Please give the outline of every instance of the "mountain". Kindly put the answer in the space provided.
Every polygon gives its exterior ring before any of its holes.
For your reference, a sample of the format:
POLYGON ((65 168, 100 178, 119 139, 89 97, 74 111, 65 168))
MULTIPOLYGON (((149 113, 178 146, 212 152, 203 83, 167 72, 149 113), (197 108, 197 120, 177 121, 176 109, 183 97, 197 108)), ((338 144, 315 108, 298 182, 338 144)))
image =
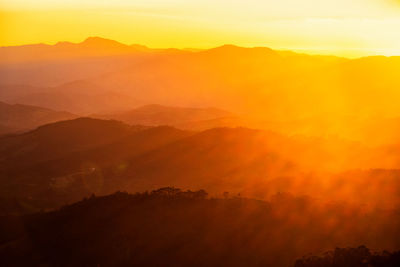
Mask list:
POLYGON ((222 188, 235 193, 238 188, 242 188, 239 193, 246 193, 247 185, 251 186, 253 182, 258 183, 261 172, 265 178, 269 175, 289 175, 299 171, 296 163, 276 152, 275 148, 284 143, 287 139, 278 135, 271 133, 241 128, 236 129, 220 128, 201 132, 165 146, 161 147, 142 156, 127 159, 128 165, 124 171, 116 175, 113 180, 130 191, 153 189, 162 186, 178 186, 182 188, 205 189, 211 193, 220 193, 222 188))
POLYGON ((2 125, 0 125, 0 136, 5 135, 12 133, 15 133, 19 131, 19 129, 12 128, 2 125))
POLYGON ((398 154, 365 147, 358 144, 340 140, 293 137, 287 137, 273 132, 240 128, 216 128, 195 134, 149 152, 139 157, 132 157, 125 160, 127 166, 123 171, 111 175, 112 179, 108 189, 118 190, 122 188, 131 192, 152 189, 162 186, 172 186, 188 189, 205 189, 212 194, 220 194, 222 189, 237 194, 264 199, 270 195, 283 190, 297 194, 309 194, 316 197, 340 200, 349 199, 355 202, 368 202, 374 205, 381 200, 383 194, 392 195, 391 201, 385 202, 388 206, 396 206, 400 201, 395 195, 400 192, 399 175, 396 165, 398 154), (365 192, 349 196, 350 192, 355 192, 359 186, 364 186, 365 192), (357 170, 353 173, 342 173, 349 170, 357 170), (387 168, 379 172, 371 169, 387 168), (358 169, 364 169, 367 175, 358 169), (382 192, 376 189, 381 188, 382 192), (388 187, 384 186, 386 182, 388 187))
POLYGON ((59 42, 54 45, 39 44, 18 46, 4 47, 0 47, 0 58, 2 58, 1 62, 4 63, 12 64, 23 62, 42 61, 79 58, 118 55, 128 54, 142 52, 149 50, 147 47, 139 45, 125 45, 116 41, 106 39, 98 37, 90 37, 79 43, 63 42, 59 42))
POLYGON ((148 125, 152 126, 157 125, 167 125, 174 126, 191 123, 195 123, 199 121, 224 118, 234 116, 230 113, 216 108, 192 108, 174 107, 170 107, 159 105, 146 105, 127 112, 111 115, 93 115, 103 119, 114 119, 133 125, 148 125))
POLYGON ((44 89, 39 87, 34 86, 17 84, 9 85, 11 84, 1 84, 0 87, 1 88, 0 93, 0 99, 1 99, 6 102, 11 102, 11 100, 15 99, 15 98, 29 94, 37 93, 42 91, 44 89))
MULTIPOLYGON (((2 217, 0 225, 0 264, 6 266, 46 265, 51 266, 247 266, 294 266, 295 260, 311 252, 324 251, 339 246, 355 246, 362 244, 382 250, 393 250, 399 247, 399 220, 396 214, 378 210, 364 212, 362 208, 343 203, 325 204, 308 197, 298 197, 287 194, 277 194, 268 201, 262 201, 237 197, 209 198, 204 190, 194 191, 185 191, 168 187, 144 193, 131 194, 119 192, 111 195, 100 197, 94 196, 52 212, 44 212, 26 216, 2 217)), ((355 260, 342 254, 341 260, 355 260)), ((395 265, 370 265, 390 267, 395 265)), ((333 265, 335 266, 359 266, 351 265, 333 265)))
POLYGON ((138 129, 116 121, 111 121, 99 120, 88 118, 80 118, 72 120, 62 121, 42 126, 32 131, 17 135, 7 136, 0 139, 0 165, 2 169, 6 168, 27 166, 53 158, 57 158, 72 152, 90 148, 117 140, 131 133, 138 129))
POLYGON ((309 255, 303 256, 303 258, 296 261, 294 267, 343 267, 360 266, 364 265, 377 267, 380 266, 384 266, 388 267, 400 265, 400 251, 392 252, 385 251, 381 252, 378 252, 371 250, 364 246, 360 246, 356 248, 334 248, 336 249, 325 252, 321 255, 309 255))
MULTIPOLYGON (((239 191, 244 194, 257 195, 266 186, 262 179, 276 175, 288 175, 298 173, 300 169, 284 155, 277 154, 277 146, 283 147, 287 139, 275 134, 246 129, 216 129, 200 133, 187 132, 168 127, 155 127, 146 129, 141 126, 134 126, 135 132, 130 133, 131 128, 115 121, 106 121, 91 119, 79 119, 77 120, 51 124, 27 134, 0 139, 0 180, 2 184, 2 196, 12 196, 21 199, 30 198, 34 204, 44 208, 54 207, 76 200, 91 193, 107 194, 117 190, 146 190, 167 184, 184 187, 204 188, 214 193, 221 193, 222 188, 234 192, 239 191), (252 185, 258 185, 259 191, 251 189, 252 185)), ((262 199, 276 188, 272 188, 259 195, 262 199)))
POLYGON ((278 103, 282 104, 281 109, 296 108, 295 113, 305 114, 301 109, 297 110, 298 105, 311 100, 305 97, 309 95, 314 98, 317 89, 306 81, 316 81, 315 73, 321 73, 323 79, 329 72, 324 72, 346 60, 338 58, 334 60, 330 58, 294 55, 288 56, 283 56, 273 50, 265 48, 247 48, 231 46, 224 46, 218 48, 197 52, 149 58, 122 70, 109 73, 95 80, 107 87, 114 86, 139 96, 144 100, 172 106, 194 105, 199 106, 214 106, 240 113, 259 112, 263 115, 272 115, 276 113, 278 103))
POLYGON ((224 46, 219 48, 199 52, 160 58, 146 61, 126 69, 107 74, 96 80, 106 87, 114 86, 136 96, 145 102, 151 101, 170 106, 194 105, 199 106, 214 106, 240 114, 244 114, 253 119, 272 122, 266 125, 271 130, 278 131, 288 134, 303 134, 315 136, 338 135, 343 138, 365 142, 365 144, 379 145, 397 141, 392 139, 381 142, 388 134, 374 131, 374 135, 362 130, 370 122, 400 117, 400 110, 391 99, 399 99, 398 88, 400 81, 395 74, 400 62, 397 57, 381 58, 370 57, 356 60, 294 54, 285 55, 265 49, 224 46), (278 125, 286 123, 284 129, 278 125))
POLYGON ((54 87, 65 83, 97 77, 127 68, 155 58, 169 57, 176 54, 189 53, 182 50, 172 49, 149 49, 140 45, 126 45, 115 41, 97 37, 90 37, 80 43, 60 42, 54 45, 40 44, 6 47, 0 47, 0 79, 2 84, 9 85, 21 84, 42 87, 54 87))
POLYGON ((120 122, 85 118, 62 122, 44 126, 25 134, 0 138, 0 195, 6 202, 11 197, 23 206, 29 205, 31 210, 55 208, 66 203, 70 203, 90 194, 109 194, 118 190, 126 190, 130 192, 149 190, 164 186, 172 186, 188 189, 205 189, 213 195, 218 195, 225 191, 244 196, 266 199, 273 194, 283 191, 298 194, 307 194, 324 199, 339 201, 349 199, 353 202, 390 208, 400 203, 398 196, 400 185, 398 181, 399 173, 396 169, 399 158, 396 148, 373 149, 354 143, 341 140, 298 137, 289 137, 268 131, 239 128, 219 128, 198 132, 190 132, 164 126, 157 127, 129 126, 120 122), (360 186, 365 191, 354 194, 360 186), (386 201, 381 201, 384 194, 386 201), (387 169, 379 171, 379 167, 387 169))
POLYGON ((370 57, 351 59, 327 56, 314 56, 260 47, 249 48, 229 45, 203 50, 153 49, 138 45, 128 45, 98 37, 91 37, 80 43, 60 42, 53 45, 42 44, 0 48, 0 135, 0 266, 294 266, 357 266, 392 267, 398 265, 399 252, 386 252, 400 249, 400 143, 398 139, 400 132, 400 77, 400 57, 370 57))
POLYGON ((109 93, 111 92, 92 94, 88 94, 84 92, 80 93, 72 93, 67 91, 65 92, 47 92, 32 94, 21 97, 15 99, 14 102, 23 103, 29 105, 38 105, 50 108, 58 108, 86 116, 94 112, 114 112, 122 110, 125 110, 138 105, 138 101, 129 97, 116 93, 109 93))
POLYGON ((17 103, 27 105, 33 105, 58 110, 63 110, 82 115, 87 115, 96 112, 118 112, 131 109, 132 107, 137 106, 140 102, 133 98, 120 93, 109 91, 101 86, 85 81, 74 81, 54 87, 31 87, 6 85, 0 86, 3 90, 3 94, 0 93, 1 98, 10 103, 17 103))
MULTIPOLYGON (((57 110, 65 110, 73 113, 92 114, 118 114, 139 106, 154 103, 166 106, 216 107, 238 114, 243 114, 246 118, 267 122, 263 128, 283 133, 287 135, 302 134, 313 136, 334 136, 363 142, 367 145, 381 145, 395 142, 396 133, 384 132, 386 128, 373 133, 364 130, 372 121, 393 120, 400 116, 400 108, 392 100, 400 97, 397 89, 400 83, 396 70, 400 67, 400 60, 396 57, 369 57, 357 59, 350 59, 326 56, 314 56, 289 52, 277 51, 261 47, 249 48, 227 45, 202 51, 151 50, 137 49, 137 53, 117 54, 111 51, 129 47, 112 41, 93 38, 80 44, 62 44, 42 47, 49 53, 58 47, 90 47, 94 52, 105 53, 100 56, 93 55, 85 58, 68 56, 69 59, 54 58, 43 61, 25 61, 13 64, 5 61, 0 65, 0 75, 3 85, 0 89, 0 95, 8 95, 17 87, 21 89, 21 94, 13 99, 25 104, 37 105, 57 110), (50 92, 34 88, 53 88, 76 81, 83 81, 90 84, 95 88, 102 88, 102 94, 90 94, 85 91, 68 94, 64 91, 50 92), (77 108, 73 106, 73 100, 84 99, 77 108), (111 107, 106 106, 108 98, 113 99, 111 107), (69 103, 71 110, 64 105, 62 99, 69 103), (124 107, 119 110, 115 110, 118 103, 124 107), (107 111, 99 109, 103 104, 107 107, 107 111), (111 47, 109 53, 101 47, 111 47), (83 102, 98 103, 84 106, 83 102), (98 49, 93 48, 94 44, 98 45, 98 49), (26 89, 33 86, 32 91, 26 89), (384 140, 387 136, 391 140, 384 140)), ((14 103, 5 98, 0 98, 4 101, 14 103)), ((396 128, 393 124, 389 129, 396 128)), ((246 123, 240 126, 250 126, 246 123)))
POLYGON ((64 120, 72 119, 78 116, 67 112, 54 111, 54 110, 39 107, 17 104, 11 105, 0 101, 0 124, 3 128, 2 133, 10 133, 20 131, 24 131, 28 130, 33 129, 41 125, 64 120))
POLYGON ((108 191, 107 187, 113 183, 111 174, 121 172, 127 167, 126 158, 142 155, 159 147, 187 136, 193 133, 178 130, 168 127, 159 127, 151 128, 140 126, 129 126, 120 122, 108 120, 100 120, 88 118, 80 118, 70 121, 64 121, 46 125, 28 133, 0 138, 0 182, 1 186, 0 197, 4 197, 3 201, 8 202, 10 197, 29 207, 25 211, 58 207, 64 204, 76 201, 94 192, 98 193, 108 191))

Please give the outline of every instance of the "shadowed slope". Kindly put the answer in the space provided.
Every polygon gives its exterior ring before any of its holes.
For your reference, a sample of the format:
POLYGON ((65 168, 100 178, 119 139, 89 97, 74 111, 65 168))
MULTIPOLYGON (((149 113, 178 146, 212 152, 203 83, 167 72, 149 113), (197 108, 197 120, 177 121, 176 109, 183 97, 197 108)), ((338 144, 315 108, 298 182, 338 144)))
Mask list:
MULTIPOLYGON (((9 197, 26 204, 34 209, 56 207, 76 201, 92 193, 100 193, 109 192, 112 188, 119 187, 110 175, 103 174, 103 171, 108 170, 116 174, 126 169, 128 165, 125 159, 137 156, 187 136, 192 133, 168 127, 147 128, 142 126, 131 126, 115 121, 108 121, 85 118, 62 122, 44 126, 34 131, 21 135, 7 137, 0 139, 0 178, 1 188, 0 196, 6 197, 2 203, 9 203, 9 197)), ((13 211, 18 212, 19 208, 13 211)), ((27 208, 25 212, 31 209, 27 208)))
POLYGON ((103 144, 108 143, 123 137, 136 129, 120 122, 99 120, 88 118, 79 118, 72 120, 59 122, 42 126, 32 131, 19 135, 0 138, 0 154, 1 152, 0 165, 3 168, 10 168, 13 166, 28 166, 46 160, 53 158, 57 158, 72 152, 97 146, 103 144))
POLYGON ((367 148, 355 143, 340 140, 293 137, 286 137, 272 132, 242 128, 217 128, 198 133, 191 133, 167 127, 157 127, 146 129, 139 127, 133 128, 140 131, 134 132, 126 125, 117 122, 85 119, 89 121, 86 127, 93 128, 82 136, 77 127, 68 128, 74 124, 66 125, 65 130, 54 131, 44 138, 22 135, 3 140, 2 161, 2 188, 4 194, 24 198, 29 197, 42 200, 48 205, 50 198, 55 206, 91 193, 106 194, 119 190, 127 190, 131 192, 153 189, 162 186, 173 186, 196 189, 204 188, 212 194, 221 194, 224 190, 236 194, 264 199, 277 192, 283 191, 298 194, 308 194, 330 200, 344 200, 376 206, 395 207, 399 204, 400 180, 397 170, 367 170, 374 168, 395 168, 399 158, 397 153, 390 154, 384 150, 367 148), (367 169, 364 171, 345 172, 357 168, 367 169), (364 190, 356 193, 361 186, 364 190), (61 132, 69 133, 64 136, 61 132))
POLYGON ((217 199, 206 199, 205 191, 185 192, 175 188, 163 188, 150 193, 136 194, 118 193, 103 197, 92 197, 54 212, 37 214, 23 217, 3 218, 0 228, 0 262, 8 266, 18 266, 46 264, 52 266, 91 266, 95 265, 108 266, 269 266, 284 267, 294 265, 295 259, 312 251, 316 252, 330 249, 336 246, 355 246, 362 244, 381 249, 399 249, 399 216, 394 213, 388 214, 380 210, 364 213, 360 207, 336 204, 325 205, 309 198, 278 194, 268 202, 239 198, 217 199))
MULTIPOLYGON (((23 83, 34 85, 57 86, 63 83, 79 80, 88 81, 107 92, 140 100, 141 105, 155 103, 171 106, 213 106, 266 121, 264 128, 291 134, 295 133, 316 136, 336 135, 345 138, 378 145, 396 142, 396 132, 384 128, 380 131, 363 131, 381 120, 389 122, 400 115, 400 109, 394 100, 400 97, 398 90, 400 83, 397 73, 400 63, 398 57, 369 57, 358 59, 348 59, 324 56, 317 56, 275 51, 265 48, 246 48, 228 45, 216 48, 197 52, 176 52, 164 50, 117 56, 98 57, 82 60, 56 61, 15 65, 5 64, 0 69, 0 75, 3 82, 8 84, 23 83)), ((32 98, 38 101, 47 95, 34 95, 25 93, 20 98, 31 104, 40 103, 27 101, 32 98)), ((123 96, 112 102, 125 104, 123 96)), ((134 106, 123 105, 128 111, 139 103, 133 103, 134 106)), ((103 41, 108 45, 115 46, 114 41, 103 41)), ((99 112, 108 115, 119 111, 99 112)), ((39 105, 59 110, 59 107, 39 105)), ((62 99, 63 93, 58 92, 58 99, 62 99)), ((99 113, 97 108, 88 113, 99 113)), ((53 101, 58 105, 62 105, 62 101, 53 101)), ((83 98, 89 102, 92 97, 83 98)), ((96 101, 103 104, 107 101, 96 101)))
POLYGON ((15 103, 38 106, 58 110, 63 110, 75 113, 81 115, 87 115, 96 112, 100 113, 115 112, 119 112, 131 109, 133 107, 137 106, 140 102, 133 98, 123 94, 105 88, 96 84, 89 82, 80 80, 64 84, 54 87, 30 87, 5 85, 0 86, 0 90, 4 90, 3 94, 0 93, 0 97, 10 103, 15 103))
POLYGON ((63 120, 72 119, 78 116, 67 112, 61 112, 39 107, 35 106, 31 106, 18 104, 10 105, 4 102, 0 102, 0 125, 13 129, 17 131, 29 130, 37 127, 41 125, 63 120))
POLYGON ((204 120, 208 120, 232 116, 232 114, 226 111, 215 108, 194 108, 172 107, 157 105, 146 105, 133 110, 118 114, 93 116, 99 118, 119 120, 129 124, 136 125, 136 124, 153 126, 160 125, 166 125, 175 126, 204 120))

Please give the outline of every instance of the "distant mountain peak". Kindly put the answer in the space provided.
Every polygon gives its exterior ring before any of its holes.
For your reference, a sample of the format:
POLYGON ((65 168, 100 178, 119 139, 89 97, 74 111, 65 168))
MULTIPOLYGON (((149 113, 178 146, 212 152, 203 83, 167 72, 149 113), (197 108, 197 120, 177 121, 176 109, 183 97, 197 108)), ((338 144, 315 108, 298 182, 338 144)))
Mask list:
POLYGON ((230 44, 227 44, 214 48, 208 50, 200 51, 200 53, 204 53, 221 54, 236 54, 238 55, 243 53, 247 53, 260 54, 260 55, 265 54, 272 54, 279 55, 273 49, 266 47, 242 47, 230 44))
POLYGON ((113 40, 100 37, 89 37, 85 39, 81 44, 88 45, 113 45, 126 46, 123 44, 113 40))
POLYGON ((209 50, 232 50, 243 49, 243 47, 241 47, 231 44, 225 44, 223 45, 209 50))

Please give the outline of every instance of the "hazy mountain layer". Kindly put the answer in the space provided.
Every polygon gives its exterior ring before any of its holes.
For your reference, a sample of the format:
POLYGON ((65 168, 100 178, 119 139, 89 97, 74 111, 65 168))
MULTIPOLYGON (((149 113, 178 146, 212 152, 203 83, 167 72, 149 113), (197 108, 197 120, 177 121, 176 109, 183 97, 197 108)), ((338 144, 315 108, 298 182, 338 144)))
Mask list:
POLYGON ((139 101, 123 94, 107 90, 102 87, 92 83, 83 81, 77 81, 54 87, 42 87, 14 86, 10 85, 1 87, 4 89, 0 93, 0 98, 12 103, 31 105, 52 109, 69 111, 81 115, 88 115, 94 113, 108 113, 119 112, 131 109, 139 104, 139 101))
POLYGON ((315 136, 334 135, 375 145, 394 143, 399 130, 393 123, 400 117, 400 110, 396 100, 400 97, 397 89, 400 83, 397 73, 400 63, 398 57, 369 57, 357 59, 351 59, 323 56, 314 56, 276 51, 266 48, 245 48, 229 45, 202 51, 154 50, 123 45, 113 41, 96 38, 91 38, 80 44, 61 43, 53 46, 45 45, 2 48, 2 52, 10 59, 37 49, 48 53, 35 53, 35 60, 16 62, 1 60, 0 75, 3 85, 1 89, 3 95, 21 90, 19 96, 13 99, 19 103, 30 104, 82 114, 109 114, 131 109, 140 105, 155 103, 170 106, 216 107, 243 115, 247 118, 260 120, 265 128, 290 134, 303 134, 315 136), (71 87, 63 88, 62 84, 74 82, 79 80, 84 80, 103 93, 88 94, 84 85, 73 83, 75 94, 70 93, 71 87), (28 86, 51 87, 49 91, 37 90, 28 86), (379 131, 372 130, 380 126, 382 121, 387 127, 381 127, 379 131), (26 84, 23 88, 14 84, 26 84), (53 89, 61 86, 61 90, 53 89))
POLYGON ((159 125, 180 126, 190 128, 189 123, 194 125, 203 121, 221 119, 228 117, 233 117, 233 114, 216 108, 194 108, 172 107, 157 105, 146 105, 123 113, 107 115, 94 115, 94 117, 105 119, 113 119, 133 125, 144 125, 155 126, 159 125))
POLYGON ((327 200, 346 201, 391 209, 400 204, 399 194, 400 188, 399 172, 396 168, 399 157, 396 146, 370 149, 359 144, 332 139, 289 137, 267 131, 238 128, 219 128, 197 133, 183 131, 168 127, 157 127, 129 126, 120 122, 83 118, 75 120, 55 123, 41 127, 32 132, 0 139, 0 179, 2 186, 1 195, 7 198, 13 197, 37 207, 50 208, 75 201, 92 193, 107 194, 120 190, 133 192, 153 189, 162 186, 174 186, 184 188, 205 189, 214 195, 220 195, 225 191, 246 196, 264 199, 278 192, 290 192, 297 195, 310 195, 327 200))
POLYGON ((3 128, 2 133, 11 133, 13 132, 30 130, 42 125, 58 121, 76 118, 78 116, 67 112, 62 112, 34 106, 30 106, 18 104, 10 105, 4 102, 0 102, 0 124, 3 128))

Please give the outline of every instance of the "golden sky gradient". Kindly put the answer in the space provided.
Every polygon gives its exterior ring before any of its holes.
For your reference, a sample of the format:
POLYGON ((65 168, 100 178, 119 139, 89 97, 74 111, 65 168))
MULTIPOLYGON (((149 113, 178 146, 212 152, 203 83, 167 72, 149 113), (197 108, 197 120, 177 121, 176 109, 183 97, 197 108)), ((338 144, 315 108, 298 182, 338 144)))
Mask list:
POLYGON ((228 43, 244 46, 266 46, 276 49, 288 49, 312 53, 333 54, 351 57, 376 54, 391 55, 400 55, 400 2, 395 0, 245 0, 114 0, 110 1, 92 0, 0 0, 0 45, 5 46, 35 43, 55 43, 59 41, 79 42, 89 36, 101 36, 129 44, 137 43, 146 45, 150 47, 203 48, 213 47, 228 43))

